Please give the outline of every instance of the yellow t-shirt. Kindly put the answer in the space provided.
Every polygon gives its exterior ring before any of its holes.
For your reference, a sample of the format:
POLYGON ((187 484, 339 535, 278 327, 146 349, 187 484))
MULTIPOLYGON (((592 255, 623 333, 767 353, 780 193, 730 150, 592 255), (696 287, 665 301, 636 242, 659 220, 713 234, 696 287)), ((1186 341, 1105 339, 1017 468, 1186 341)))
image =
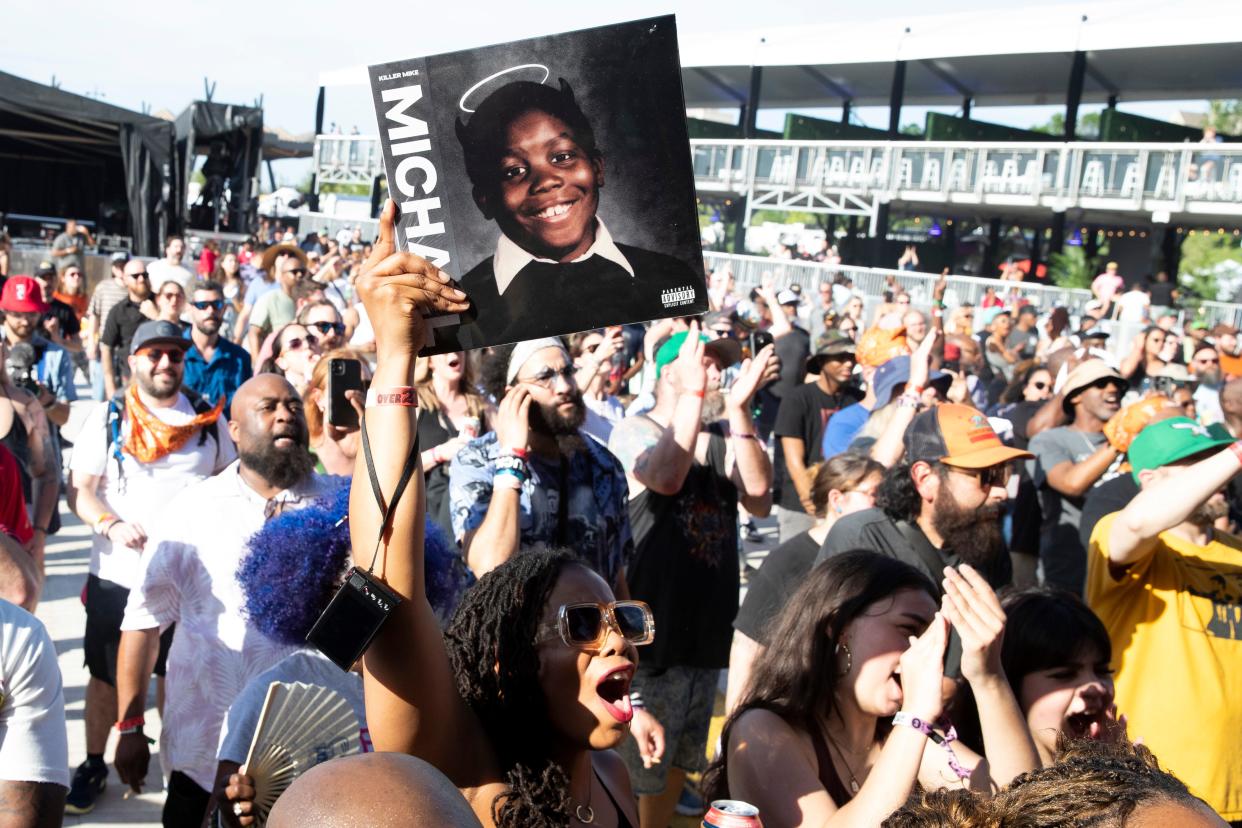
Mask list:
POLYGON ((1108 630, 1112 645, 1118 712, 1128 717, 1130 738, 1143 740, 1163 765, 1228 820, 1242 820, 1242 538, 1219 532, 1207 546, 1199 546, 1168 532, 1160 534, 1155 551, 1116 580, 1110 575, 1106 547, 1115 513, 1102 519, 1092 533, 1088 555, 1087 602, 1108 630))

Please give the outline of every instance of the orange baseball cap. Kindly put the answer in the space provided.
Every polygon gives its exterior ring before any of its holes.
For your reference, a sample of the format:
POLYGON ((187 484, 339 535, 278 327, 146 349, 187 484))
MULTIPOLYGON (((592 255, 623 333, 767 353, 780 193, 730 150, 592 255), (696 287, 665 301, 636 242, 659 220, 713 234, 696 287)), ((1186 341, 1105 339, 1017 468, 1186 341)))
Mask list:
POLYGON ((908 355, 910 351, 904 327, 888 328, 872 327, 865 331, 859 341, 856 351, 856 358, 859 364, 872 367, 878 367, 896 356, 908 355))
POLYGON ((990 424, 987 417, 975 408, 960 404, 942 404, 918 414, 907 429, 904 439, 906 457, 909 462, 936 461, 949 465, 972 469, 984 468, 1013 460, 1034 458, 1034 454, 1005 445, 990 424))

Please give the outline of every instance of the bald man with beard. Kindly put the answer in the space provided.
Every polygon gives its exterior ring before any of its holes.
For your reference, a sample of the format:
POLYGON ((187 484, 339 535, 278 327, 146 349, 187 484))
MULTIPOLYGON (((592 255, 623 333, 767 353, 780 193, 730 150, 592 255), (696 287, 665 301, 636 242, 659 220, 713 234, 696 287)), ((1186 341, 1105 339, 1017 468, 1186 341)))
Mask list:
MULTIPOLYGON (((269 815, 266 825, 270 828, 393 828, 415 825, 436 826, 440 828, 481 828, 480 823, 459 791, 448 778, 427 762, 409 755, 390 753, 370 753, 338 758, 312 768, 294 782, 279 798, 269 815)), ((240 821, 243 826, 254 825, 253 817, 243 817, 240 821)))
POLYGON ((143 729, 147 687, 161 631, 175 623, 177 627, 166 665, 166 701, 162 716, 161 766, 170 774, 162 821, 165 826, 200 825, 216 775, 216 754, 221 727, 230 704, 248 681, 276 664, 293 650, 249 630, 243 611, 243 593, 235 576, 249 539, 274 514, 311 503, 331 490, 332 479, 315 474, 301 398, 285 378, 265 373, 244 383, 233 398, 228 430, 237 447, 238 460, 213 477, 182 489, 148 530, 146 550, 125 610, 117 667, 118 730, 121 734, 114 759, 120 779, 137 793, 145 782, 150 755, 143 729))

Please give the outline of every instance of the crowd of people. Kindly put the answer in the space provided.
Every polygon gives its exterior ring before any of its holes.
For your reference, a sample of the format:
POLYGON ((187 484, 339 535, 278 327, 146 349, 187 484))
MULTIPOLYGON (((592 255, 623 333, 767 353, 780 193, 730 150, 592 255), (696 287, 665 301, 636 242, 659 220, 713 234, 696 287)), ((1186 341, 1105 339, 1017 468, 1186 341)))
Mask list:
POLYGON ((668 827, 678 812, 700 814, 713 799, 751 802, 767 826, 1121 824, 1138 815, 1179 825, 1242 824, 1241 705, 1230 691, 1242 677, 1242 446, 1242 366, 1236 330, 1187 322, 1149 301, 1135 320, 1118 286, 1103 307, 1038 309, 1011 289, 950 308, 942 278, 926 313, 894 283, 884 297, 863 297, 840 275, 807 287, 765 283, 742 295, 727 268, 709 274, 710 313, 419 358, 429 314, 466 311, 470 299, 445 272, 394 246, 391 203, 375 240, 313 233, 299 242, 274 225, 236 251, 209 245, 194 263, 176 236, 156 262, 116 255, 110 276, 86 293, 81 255, 91 240, 69 225, 44 269, 4 281, 0 421, 0 796, 35 827, 96 809, 113 767, 128 790, 153 786, 148 718, 159 716, 164 825, 336 824, 398 810, 443 825, 668 827), (339 693, 357 718, 357 737, 319 747, 319 760, 265 815, 245 759, 271 682, 303 682, 339 693), (91 531, 90 572, 84 587, 85 757, 68 757, 61 678, 52 642, 36 617, 60 498, 91 531), (343 671, 307 638, 336 595, 374 580, 398 599, 353 670, 343 671), (332 366, 351 360, 370 389, 345 395, 353 417, 339 418, 331 389, 332 366), (1110 349, 1101 321, 1111 313, 1144 326, 1131 343, 1110 349), (778 543, 755 569, 745 546, 772 515, 778 543), (98 402, 64 435, 81 384, 98 402))

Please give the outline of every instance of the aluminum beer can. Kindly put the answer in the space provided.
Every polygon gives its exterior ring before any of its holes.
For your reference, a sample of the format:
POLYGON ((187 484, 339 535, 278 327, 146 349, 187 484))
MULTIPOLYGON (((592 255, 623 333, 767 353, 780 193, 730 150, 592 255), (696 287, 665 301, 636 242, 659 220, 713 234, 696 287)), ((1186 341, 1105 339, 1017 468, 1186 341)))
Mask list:
POLYGON ((705 815, 702 824, 702 828, 762 828, 758 809, 754 806, 740 800, 718 800, 711 803, 711 807, 705 815))

